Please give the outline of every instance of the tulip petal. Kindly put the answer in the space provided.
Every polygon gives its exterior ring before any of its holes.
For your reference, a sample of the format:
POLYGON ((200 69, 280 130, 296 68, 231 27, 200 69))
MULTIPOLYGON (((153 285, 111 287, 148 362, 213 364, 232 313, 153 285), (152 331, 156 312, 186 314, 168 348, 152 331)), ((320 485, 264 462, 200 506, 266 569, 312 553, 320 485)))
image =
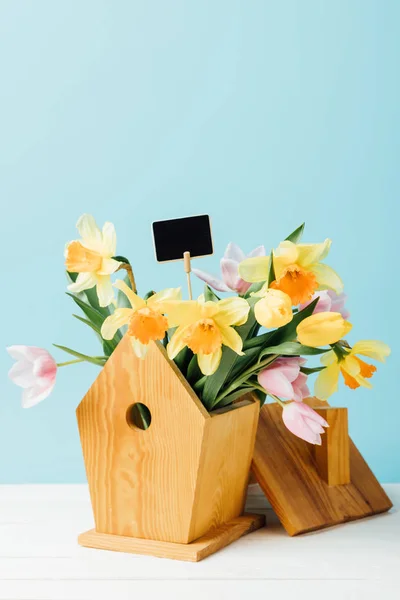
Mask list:
POLYGON ((217 370, 221 360, 222 354, 222 348, 219 348, 214 352, 210 354, 204 354, 200 352, 197 355, 198 364, 200 369, 203 374, 208 376, 213 374, 217 370))
POLYGON ((9 378, 13 381, 13 383, 23 388, 28 388, 33 386, 36 382, 36 378, 33 372, 33 363, 31 362, 20 360, 14 364, 11 368, 8 373, 9 378))
POLYGON ((255 257, 264 256, 266 255, 266 251, 264 245, 259 245, 261 246, 258 246, 249 253, 246 258, 250 258, 255 257))
POLYGON ((218 311, 213 317, 217 324, 221 326, 229 326, 234 325, 238 326, 244 324, 247 320, 250 309, 248 302, 244 298, 236 297, 232 297, 219 301, 217 305, 218 311))
POLYGON ((83 214, 79 219, 76 225, 78 231, 82 239, 81 241, 82 245, 89 249, 93 250, 97 252, 102 253, 103 245, 102 233, 98 227, 95 220, 93 216, 88 214, 83 214))
POLYGON ((146 306, 146 302, 141 298, 122 280, 118 280, 112 285, 126 295, 133 309, 137 310, 146 306))
POLYGON ((390 347, 386 344, 380 341, 374 340, 361 340, 355 344, 352 349, 352 354, 360 354, 381 362, 385 362, 385 358, 389 356, 391 352, 390 347))
POLYGON ((75 282, 68 285, 67 288, 70 292, 75 293, 79 293, 87 289, 91 289, 96 285, 97 281, 93 274, 88 272, 79 273, 75 282))
POLYGON ((232 242, 230 242, 227 247, 224 254, 224 258, 226 259, 230 259, 237 263, 239 263, 245 259, 245 255, 241 248, 236 244, 232 242))
POLYGON ((297 244, 298 256, 298 264, 305 268, 320 262, 328 255, 330 248, 332 243, 330 239, 326 239, 323 243, 309 244, 297 244))
POLYGON ((314 392, 315 396, 321 400, 327 400, 333 393, 337 392, 339 380, 340 368, 338 362, 330 365, 323 370, 319 373, 315 382, 314 388, 314 392))
POLYGON ((11 357, 15 360, 24 360, 32 362, 37 358, 44 355, 49 355, 48 351, 42 348, 33 346, 19 345, 13 345, 6 348, 7 351, 11 357))
POLYGON ((236 290, 239 280, 238 262, 231 259, 225 258, 221 258, 220 265, 223 279, 226 285, 232 290, 236 290))
POLYGON ((222 343, 230 348, 239 355, 243 355, 242 349, 243 347, 243 343, 242 339, 235 329, 231 327, 227 326, 221 326, 220 331, 222 338, 222 343))
POLYGON ((331 289, 338 294, 342 293, 344 286, 343 282, 339 276, 329 265, 321 264, 312 265, 310 269, 315 275, 317 279, 319 289, 331 289))
POLYGON ((192 271, 197 277, 206 283, 211 287, 216 290, 222 292, 227 292, 231 291, 229 287, 222 281, 216 277, 208 273, 198 269, 193 268, 192 271))
POLYGON ((106 222, 103 226, 102 232, 102 236, 103 254, 106 256, 113 257, 116 253, 116 244, 117 244, 115 228, 112 222, 106 222))
POLYGON ((37 404, 46 398, 50 395, 53 389, 55 384, 55 380, 45 387, 38 385, 25 389, 22 394, 22 408, 29 408, 37 404))
POLYGON ((268 280, 270 258, 266 256, 259 256, 257 257, 247 258, 239 264, 239 275, 243 280, 251 283, 264 281, 268 280))
POLYGON ((101 334, 104 339, 109 340, 113 338, 118 329, 125 325, 129 323, 130 318, 134 311, 130 308, 117 308, 114 313, 105 319, 102 325, 101 330, 101 334))
POLYGON ((293 387, 283 373, 277 369, 267 369, 258 374, 258 380, 261 386, 269 393, 277 396, 283 399, 292 400, 294 395, 293 387))

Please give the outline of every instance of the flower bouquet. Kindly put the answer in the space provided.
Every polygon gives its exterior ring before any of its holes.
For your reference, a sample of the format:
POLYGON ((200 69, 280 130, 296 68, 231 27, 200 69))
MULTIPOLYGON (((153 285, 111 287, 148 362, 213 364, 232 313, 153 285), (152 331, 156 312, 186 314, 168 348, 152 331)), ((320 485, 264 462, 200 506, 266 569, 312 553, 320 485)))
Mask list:
MULTIPOLYGON (((7 351, 16 361, 9 373, 11 379, 23 388, 22 405, 29 408, 47 397, 53 389, 58 368, 86 361, 100 367, 104 366, 124 336, 128 337, 136 356, 144 360, 150 344, 159 340, 209 413, 233 404, 249 391, 255 392, 262 406, 267 398, 281 405, 284 424, 294 434, 313 444, 320 444, 326 421, 303 401, 310 393, 309 378, 315 374, 314 395, 325 401, 338 389, 340 375, 349 388, 371 387, 370 379, 377 368, 363 360, 360 356, 382 361, 391 353, 386 343, 370 340, 357 341, 352 347, 345 337, 352 328, 346 308, 342 281, 336 272, 324 262, 329 252, 331 240, 313 244, 300 243, 305 224, 299 227, 267 255, 262 245, 246 256, 237 245, 230 243, 221 262, 221 279, 194 268, 194 274, 205 282, 204 293, 196 300, 184 300, 179 287, 138 295, 132 267, 128 259, 117 254, 115 228, 109 221, 100 230, 92 216, 83 214, 76 225, 81 239, 69 242, 65 249, 65 264, 68 281, 68 294, 83 313, 74 317, 93 330, 100 343, 100 355, 90 356, 61 345, 54 345, 74 358, 58 363, 45 349, 21 345, 10 346, 7 351), (321 364, 315 367, 307 366, 307 358, 321 355, 321 364), (112 281, 113 276, 123 272, 126 276, 112 281)), ((149 416, 143 407, 140 416, 144 429, 149 426, 149 416)))

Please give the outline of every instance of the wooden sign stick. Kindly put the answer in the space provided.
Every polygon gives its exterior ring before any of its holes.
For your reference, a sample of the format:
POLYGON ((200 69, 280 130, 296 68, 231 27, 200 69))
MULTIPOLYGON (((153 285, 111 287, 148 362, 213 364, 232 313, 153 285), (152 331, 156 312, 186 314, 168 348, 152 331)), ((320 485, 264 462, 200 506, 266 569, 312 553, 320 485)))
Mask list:
POLYGON ((185 251, 183 255, 184 261, 184 268, 187 278, 188 292, 189 296, 189 300, 192 300, 192 290, 190 272, 191 274, 191 256, 189 251, 185 251))

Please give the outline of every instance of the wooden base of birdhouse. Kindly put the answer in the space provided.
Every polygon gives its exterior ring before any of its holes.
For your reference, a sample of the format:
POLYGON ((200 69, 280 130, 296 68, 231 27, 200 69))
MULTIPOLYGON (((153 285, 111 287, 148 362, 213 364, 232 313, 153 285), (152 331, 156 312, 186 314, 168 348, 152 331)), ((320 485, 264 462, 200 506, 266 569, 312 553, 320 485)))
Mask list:
POLYGON ((327 420, 329 427, 322 436, 322 446, 313 446, 295 436, 284 426, 282 419, 282 409, 276 404, 267 404, 261 409, 252 466, 253 472, 259 484, 287 532, 292 536, 385 512, 393 505, 354 444, 348 435, 346 408, 334 408, 315 398, 310 398, 304 401, 327 420))
POLYGON ((263 527, 265 523, 265 515, 246 514, 214 529, 193 542, 185 544, 166 542, 99 533, 94 530, 87 531, 79 536, 78 543, 82 546, 99 549, 166 558, 184 561, 197 562, 225 547, 245 535, 263 527))

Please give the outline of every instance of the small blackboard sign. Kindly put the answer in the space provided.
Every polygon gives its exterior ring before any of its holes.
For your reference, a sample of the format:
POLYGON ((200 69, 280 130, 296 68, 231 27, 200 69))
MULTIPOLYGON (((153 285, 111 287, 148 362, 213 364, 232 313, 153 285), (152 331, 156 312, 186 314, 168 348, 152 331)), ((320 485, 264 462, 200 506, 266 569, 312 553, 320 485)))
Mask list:
POLYGON ((209 255, 213 254, 213 247, 210 224, 210 219, 208 215, 199 215, 190 217, 167 220, 154 222, 152 225, 156 258, 158 262, 162 262, 178 260, 183 260, 185 252, 189 252, 191 258, 209 255))

